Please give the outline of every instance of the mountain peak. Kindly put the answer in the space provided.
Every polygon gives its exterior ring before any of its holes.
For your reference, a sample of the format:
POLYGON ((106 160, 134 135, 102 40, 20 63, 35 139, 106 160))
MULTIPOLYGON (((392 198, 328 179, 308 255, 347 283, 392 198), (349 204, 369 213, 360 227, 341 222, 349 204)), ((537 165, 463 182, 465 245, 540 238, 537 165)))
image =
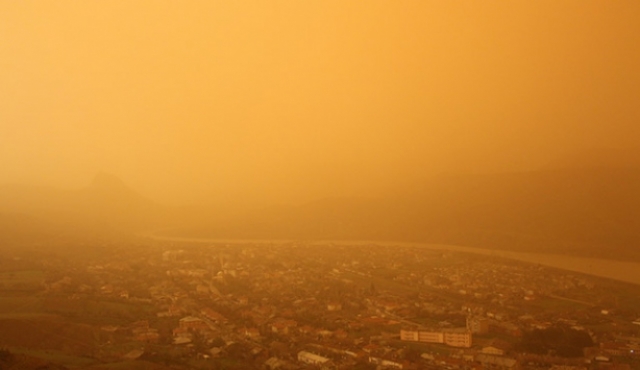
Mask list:
POLYGON ((145 212, 150 208, 155 207, 155 204, 124 183, 120 178, 112 174, 100 172, 95 177, 89 186, 82 191, 84 198, 85 205, 87 205, 93 210, 100 210, 103 216, 106 214, 116 215, 119 220, 135 214, 136 217, 145 212))
POLYGON ((111 201, 117 199, 121 200, 126 199, 139 199, 144 198, 123 182, 120 178, 115 175, 103 172, 99 172, 95 177, 86 190, 89 194, 93 194, 93 196, 102 199, 108 199, 111 201))

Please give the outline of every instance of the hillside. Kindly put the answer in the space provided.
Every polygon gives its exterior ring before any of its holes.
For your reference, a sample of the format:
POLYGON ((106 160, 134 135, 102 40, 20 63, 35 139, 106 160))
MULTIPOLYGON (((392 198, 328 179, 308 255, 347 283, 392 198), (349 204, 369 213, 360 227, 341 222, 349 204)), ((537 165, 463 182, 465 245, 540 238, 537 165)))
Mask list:
POLYGON ((554 252, 623 259, 628 258, 640 259, 637 247, 640 243, 640 170, 634 166, 622 167, 591 167, 547 169, 533 172, 499 174, 440 176, 381 198, 337 198, 323 199, 298 206, 276 206, 258 210, 244 211, 202 206, 180 207, 166 207, 149 200, 128 187, 114 175, 99 174, 88 187, 73 192, 49 188, 6 186, 0 187, 0 233, 4 239, 17 239, 64 233, 87 235, 162 230, 165 235, 220 238, 295 239, 346 239, 429 242, 514 250, 554 252))
POLYGON ((196 227, 178 230, 172 233, 201 237, 299 239, 354 239, 416 241, 518 250, 527 250, 625 258, 630 256, 640 258, 635 248, 640 243, 640 171, 633 168, 590 168, 539 171, 535 172, 487 175, 443 176, 433 179, 410 192, 377 199, 326 199, 297 207, 283 207, 267 209, 214 225, 202 224, 196 227))

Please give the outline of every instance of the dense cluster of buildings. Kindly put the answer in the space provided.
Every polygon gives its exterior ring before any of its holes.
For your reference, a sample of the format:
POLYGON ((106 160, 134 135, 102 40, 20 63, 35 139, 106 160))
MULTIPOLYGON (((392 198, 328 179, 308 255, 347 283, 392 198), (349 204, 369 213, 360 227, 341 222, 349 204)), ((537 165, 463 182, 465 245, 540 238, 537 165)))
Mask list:
POLYGON ((569 369, 599 368, 614 361, 618 364, 636 364, 634 341, 640 342, 640 326, 631 324, 639 315, 611 299, 617 283, 497 258, 407 246, 310 244, 306 243, 196 244, 173 245, 165 241, 139 245, 105 259, 96 259, 75 269, 59 270, 47 280, 47 296, 79 300, 90 297, 144 309, 127 323, 120 316, 102 325, 103 331, 109 332, 107 349, 132 340, 150 348, 171 348, 176 363, 195 356, 203 361, 231 361, 244 368, 277 369, 327 368, 452 369, 545 369, 562 365, 569 369), (549 353, 527 353, 518 346, 526 332, 559 326, 586 332, 596 343, 579 358, 565 358, 549 353))

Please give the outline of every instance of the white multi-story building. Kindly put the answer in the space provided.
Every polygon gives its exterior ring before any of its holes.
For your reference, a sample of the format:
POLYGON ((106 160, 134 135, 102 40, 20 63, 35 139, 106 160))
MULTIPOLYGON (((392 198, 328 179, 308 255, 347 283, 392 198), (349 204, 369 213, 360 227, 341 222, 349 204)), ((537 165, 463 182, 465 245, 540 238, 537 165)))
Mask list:
POLYGON ((401 330, 400 333, 400 339, 403 341, 415 341, 415 342, 419 341, 419 333, 418 331, 410 330, 401 330))
POLYGON ((444 344, 454 347, 466 348, 470 348, 472 344, 472 333, 465 329, 451 329, 444 332, 444 344))
POLYGON ((418 341, 422 342, 431 343, 444 343, 444 336, 443 332, 437 331, 419 331, 418 334, 418 341))
POLYGON ((418 330, 401 330, 400 335, 400 339, 404 341, 411 341, 429 343, 439 343, 448 345, 454 347, 469 348, 472 344, 472 333, 464 327, 459 329, 448 329, 440 331, 418 330))

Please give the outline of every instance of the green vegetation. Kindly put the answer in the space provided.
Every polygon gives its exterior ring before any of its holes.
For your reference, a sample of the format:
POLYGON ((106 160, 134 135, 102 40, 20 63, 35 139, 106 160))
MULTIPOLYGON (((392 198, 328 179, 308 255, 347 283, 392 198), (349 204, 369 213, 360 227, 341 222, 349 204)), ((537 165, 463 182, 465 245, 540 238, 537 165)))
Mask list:
POLYGON ((64 352, 55 350, 44 350, 21 348, 11 348, 12 353, 22 354, 41 359, 50 362, 70 367, 82 367, 92 365, 96 363, 96 360, 90 358, 70 355, 64 352))
POLYGON ((88 368, 87 370, 150 370, 154 370, 169 369, 167 366, 160 365, 145 361, 135 360, 137 361, 125 361, 105 364, 95 365, 88 368))
POLYGON ((583 310, 589 306, 574 300, 557 298, 545 296, 543 296, 530 303, 530 306, 534 306, 538 308, 543 311, 552 311, 556 312, 561 311, 574 311, 583 310))
POLYGON ((43 313, 42 302, 40 298, 32 296, 0 296, 0 316, 8 314, 23 313, 21 314, 30 313, 43 313))
POLYGON ((23 271, 8 271, 0 272, 0 291, 32 291, 41 289, 44 278, 44 273, 39 270, 25 270, 23 271))
POLYGON ((586 332, 572 329, 567 327, 557 326, 541 330, 539 329, 524 333, 522 340, 518 345, 519 349, 531 353, 544 355, 549 354, 565 357, 579 357, 583 356, 583 350, 587 347, 593 346, 594 344, 590 336, 586 332))
POLYGON ((85 299, 77 300, 72 300, 64 298, 47 298, 44 302, 44 308, 46 312, 58 314, 69 317, 76 318, 83 322, 93 324, 124 324, 132 321, 151 318, 155 318, 156 308, 149 304, 132 303, 104 300, 85 299))
POLYGON ((0 348, 0 369, 3 368, 8 367, 14 360, 15 356, 9 350, 2 348, 0 348))

